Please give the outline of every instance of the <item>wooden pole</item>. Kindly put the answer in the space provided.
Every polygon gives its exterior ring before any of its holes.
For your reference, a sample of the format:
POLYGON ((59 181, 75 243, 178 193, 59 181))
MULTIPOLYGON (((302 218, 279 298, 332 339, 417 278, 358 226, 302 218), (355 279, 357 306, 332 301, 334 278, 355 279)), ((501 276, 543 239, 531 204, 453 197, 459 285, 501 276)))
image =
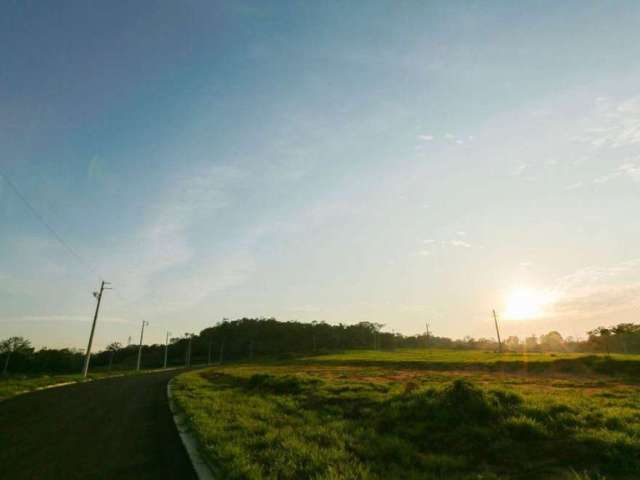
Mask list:
POLYGON ((492 310, 493 315, 497 334, 498 342, 498 352, 502 354, 502 350, 500 334, 497 320, 497 316, 495 310, 492 310))

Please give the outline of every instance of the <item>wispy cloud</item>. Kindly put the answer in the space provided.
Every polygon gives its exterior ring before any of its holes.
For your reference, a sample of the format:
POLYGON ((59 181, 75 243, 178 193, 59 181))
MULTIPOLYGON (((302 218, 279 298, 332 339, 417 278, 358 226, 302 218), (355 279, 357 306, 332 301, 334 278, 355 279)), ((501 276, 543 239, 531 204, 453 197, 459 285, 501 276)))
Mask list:
POLYGON ((469 243, 465 241, 457 239, 454 239, 449 242, 450 245, 454 247, 455 247, 469 248, 473 246, 469 243))
POLYGON ((528 166, 527 163, 520 161, 512 168, 511 173, 512 176, 520 176, 524 173, 528 166))
MULTIPOLYGON (((440 137, 440 138, 448 143, 454 143, 458 145, 462 145, 466 142, 471 142, 475 140, 475 136, 471 135, 466 136, 462 136, 456 135, 452 133, 446 133, 440 137)), ((426 134, 419 134, 416 138, 422 142, 415 148, 420 150, 424 149, 424 144, 436 140, 436 136, 427 132, 426 134)))
POLYGON ((582 269, 558 279, 552 291, 555 300, 550 311, 550 315, 565 316, 576 318, 595 317, 635 307, 640 306, 640 259, 634 259, 605 267, 590 267, 582 269))
POLYGON ((568 186, 564 188, 567 190, 573 190, 578 189, 584 186, 584 183, 581 181, 568 185, 568 186))
POLYGON ((586 128, 583 135, 579 139, 599 148, 607 147, 616 148, 640 144, 640 96, 635 96, 619 102, 603 97, 596 98, 595 106, 594 125, 586 128))
POLYGON ((192 230, 205 223, 212 221, 217 213, 231 205, 233 200, 230 191, 243 177, 242 171, 226 166, 208 166, 182 176, 169 188, 160 204, 149 212, 150 221, 145 225, 122 247, 118 256, 109 260, 115 266, 105 265, 104 270, 117 272, 126 271, 127 275, 119 278, 119 289, 127 294, 127 300, 135 302, 144 298, 149 299, 165 308, 185 307, 198 303, 209 294, 238 284, 253 270, 254 264, 248 241, 229 252, 206 252, 193 241, 192 230))

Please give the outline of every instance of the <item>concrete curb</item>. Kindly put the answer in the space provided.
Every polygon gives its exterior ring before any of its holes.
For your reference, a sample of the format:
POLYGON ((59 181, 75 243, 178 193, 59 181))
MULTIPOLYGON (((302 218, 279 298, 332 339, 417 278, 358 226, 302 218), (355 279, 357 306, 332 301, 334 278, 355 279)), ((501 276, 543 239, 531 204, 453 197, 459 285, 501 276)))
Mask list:
POLYGON ((182 442, 190 459, 199 480, 215 480, 212 467, 204 458, 201 454, 199 446, 195 436, 191 433, 184 413, 179 408, 173 398, 172 389, 172 385, 174 378, 167 383, 167 395, 170 409, 176 426, 182 442))
MULTIPOLYGON (((53 384, 41 387, 39 387, 31 391, 37 391, 50 389, 78 383, 80 383, 76 381, 67 381, 69 382, 65 382, 53 384)), ((26 393, 30 393, 28 392, 23 392, 26 393)))

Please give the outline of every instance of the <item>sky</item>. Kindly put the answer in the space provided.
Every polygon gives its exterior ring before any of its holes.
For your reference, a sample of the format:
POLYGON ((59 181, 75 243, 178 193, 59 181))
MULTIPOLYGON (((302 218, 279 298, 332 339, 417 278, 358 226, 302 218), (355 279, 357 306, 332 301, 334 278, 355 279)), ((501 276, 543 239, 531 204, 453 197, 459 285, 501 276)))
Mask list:
POLYGON ((94 345, 99 349, 114 341, 137 341, 142 320, 149 321, 144 342, 162 342, 168 330, 175 336, 198 331, 225 318, 258 317, 337 323, 380 322, 387 331, 421 334, 427 321, 434 335, 495 337, 491 309, 499 313, 503 336, 538 334, 554 330, 580 339, 593 327, 640 320, 640 43, 638 2, 461 2, 411 1, 329 2, 268 1, 6 2, 0 7, 0 255, 0 337, 24 335, 37 346, 85 348, 100 278, 112 282, 114 289, 104 294, 94 345), (35 213, 19 197, 6 179, 18 189, 35 213))

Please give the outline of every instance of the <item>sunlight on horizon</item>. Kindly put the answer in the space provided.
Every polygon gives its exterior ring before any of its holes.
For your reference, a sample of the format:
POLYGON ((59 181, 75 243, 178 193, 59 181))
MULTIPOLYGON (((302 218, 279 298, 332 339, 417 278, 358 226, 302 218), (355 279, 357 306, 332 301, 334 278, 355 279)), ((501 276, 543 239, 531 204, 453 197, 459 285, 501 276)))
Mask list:
POLYGON ((508 320, 526 320, 539 318, 545 315, 547 307, 552 300, 550 294, 546 292, 525 287, 520 287, 510 291, 505 300, 505 307, 501 316, 508 320))

